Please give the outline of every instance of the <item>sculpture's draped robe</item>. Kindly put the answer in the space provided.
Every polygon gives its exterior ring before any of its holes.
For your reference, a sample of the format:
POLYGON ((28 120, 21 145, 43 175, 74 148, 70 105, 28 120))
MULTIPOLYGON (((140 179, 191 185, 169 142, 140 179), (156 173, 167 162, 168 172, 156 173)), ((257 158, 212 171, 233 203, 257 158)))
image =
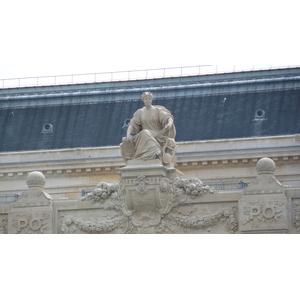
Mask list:
POLYGON ((165 131, 162 136, 158 135, 161 131, 168 123, 170 118, 173 120, 173 117, 169 111, 165 108, 161 106, 152 106, 151 109, 142 108, 136 111, 133 116, 130 123, 134 130, 133 133, 137 133, 133 138, 135 146, 135 152, 134 159, 140 159, 149 160, 161 157, 162 153, 162 145, 166 140, 166 136, 173 139, 175 138, 176 132, 174 124, 172 125, 170 129, 165 131))

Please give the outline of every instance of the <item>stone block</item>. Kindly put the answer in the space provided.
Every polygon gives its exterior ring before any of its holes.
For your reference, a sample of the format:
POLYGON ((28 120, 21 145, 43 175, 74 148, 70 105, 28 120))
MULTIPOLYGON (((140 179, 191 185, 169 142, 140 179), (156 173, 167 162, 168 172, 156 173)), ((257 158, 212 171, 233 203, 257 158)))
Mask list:
POLYGON ((239 201, 238 207, 239 215, 239 230, 243 233, 287 233, 288 229, 287 202, 288 202, 286 197, 284 187, 277 180, 274 175, 276 167, 274 161, 268 158, 264 158, 259 160, 256 167, 258 174, 257 178, 244 190, 242 197, 239 201))
POLYGON ((54 233, 52 201, 51 197, 44 191, 45 179, 44 175, 40 172, 35 171, 30 173, 27 178, 28 189, 21 193, 17 201, 10 205, 10 211, 8 214, 8 233, 21 234, 25 233, 28 234, 33 234, 54 233))

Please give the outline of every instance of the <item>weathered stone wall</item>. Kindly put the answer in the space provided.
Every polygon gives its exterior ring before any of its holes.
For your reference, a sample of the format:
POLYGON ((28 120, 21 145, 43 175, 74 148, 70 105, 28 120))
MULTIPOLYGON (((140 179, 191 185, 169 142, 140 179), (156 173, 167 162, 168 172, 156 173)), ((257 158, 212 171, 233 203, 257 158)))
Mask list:
MULTIPOLYGON (((256 177, 255 165, 261 157, 268 156, 276 162, 277 167, 276 178, 284 185, 300 188, 300 140, 298 135, 291 136, 261 137, 242 139, 189 142, 179 143, 176 151, 177 161, 175 168, 184 173, 184 177, 198 177, 204 182, 210 182, 217 179, 227 183, 233 180, 240 180, 248 184, 256 177)), ((125 165, 120 153, 120 148, 116 147, 87 148, 39 151, 0 153, 1 170, 0 175, 0 194, 20 194, 26 187, 26 179, 29 173, 35 170, 42 172, 47 178, 46 188, 54 200, 62 198, 75 199, 81 197, 81 191, 92 189, 101 181, 112 182, 118 181, 120 176, 117 171, 125 165)))
POLYGON ((150 164, 139 166, 130 166, 120 169, 120 180, 112 183, 100 182, 92 192, 81 198, 74 200, 54 200, 44 191, 45 179, 43 174, 39 172, 30 173, 27 180, 28 189, 22 192, 17 201, 13 203, 0 205, 0 233, 19 234, 35 234, 56 233, 75 234, 102 233, 121 234, 125 233, 208 234, 215 233, 219 234, 234 233, 300 233, 300 188, 286 188, 274 177, 276 166, 273 160, 265 158, 258 161, 256 168, 257 176, 246 189, 233 191, 216 191, 205 185, 197 178, 182 178, 180 172, 173 168, 167 168, 160 165, 150 164))

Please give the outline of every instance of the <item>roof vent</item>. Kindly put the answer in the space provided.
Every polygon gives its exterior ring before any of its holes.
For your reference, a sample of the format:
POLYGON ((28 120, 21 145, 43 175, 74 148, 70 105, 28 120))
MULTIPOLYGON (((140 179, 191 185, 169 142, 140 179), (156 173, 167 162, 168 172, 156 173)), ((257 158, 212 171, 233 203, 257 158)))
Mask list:
POLYGON ((45 123, 43 126, 42 133, 53 133, 53 125, 49 123, 45 123))
POLYGON ((260 109, 257 109, 255 113, 255 119, 261 119, 265 118, 265 114, 266 115, 264 110, 260 109))

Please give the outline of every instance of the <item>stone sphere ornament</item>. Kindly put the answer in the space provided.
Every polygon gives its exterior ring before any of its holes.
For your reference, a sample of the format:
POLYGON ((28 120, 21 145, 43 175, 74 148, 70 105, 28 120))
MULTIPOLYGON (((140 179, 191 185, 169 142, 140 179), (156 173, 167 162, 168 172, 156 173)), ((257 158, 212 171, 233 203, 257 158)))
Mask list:
POLYGON ((26 182, 28 186, 28 188, 43 188, 45 184, 45 177, 42 173, 38 171, 36 171, 29 173, 29 174, 26 182))
POLYGON ((274 161, 271 159, 266 157, 261 159, 257 162, 256 169, 258 174, 274 174, 276 169, 276 165, 274 161))

